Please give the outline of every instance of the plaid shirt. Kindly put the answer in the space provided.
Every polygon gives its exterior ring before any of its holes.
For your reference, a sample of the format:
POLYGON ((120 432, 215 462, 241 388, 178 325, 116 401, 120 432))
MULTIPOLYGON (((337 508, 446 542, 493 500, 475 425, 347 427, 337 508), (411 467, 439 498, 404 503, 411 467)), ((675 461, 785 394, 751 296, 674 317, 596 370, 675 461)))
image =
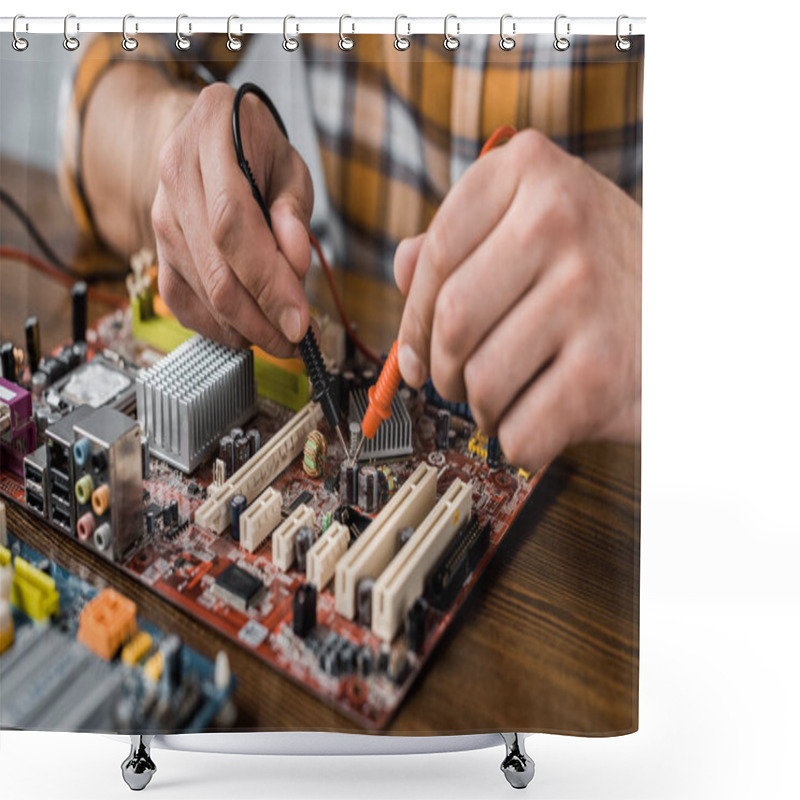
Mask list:
MULTIPOLYGON (((391 281, 393 256, 399 240, 425 230, 449 189, 477 157, 483 143, 497 126, 536 127, 572 154, 578 155, 641 202, 643 37, 633 37, 630 51, 618 52, 611 37, 573 37, 568 51, 555 51, 550 36, 519 36, 512 52, 501 51, 496 36, 463 36, 458 50, 446 51, 439 36, 415 36, 409 51, 397 52, 392 36, 363 35, 349 53, 340 51, 336 35, 303 36, 299 59, 305 52, 312 109, 332 214, 328 224, 338 263, 391 281)), ((80 124, 91 90, 105 70, 115 62, 134 57, 151 60, 177 80, 202 82, 227 78, 238 57, 225 49, 225 36, 193 37, 190 57, 177 52, 167 39, 142 36, 136 53, 122 52, 117 35, 92 39, 76 69, 64 134, 60 175, 62 188, 80 225, 92 232, 92 216, 82 188, 80 164, 80 124)))

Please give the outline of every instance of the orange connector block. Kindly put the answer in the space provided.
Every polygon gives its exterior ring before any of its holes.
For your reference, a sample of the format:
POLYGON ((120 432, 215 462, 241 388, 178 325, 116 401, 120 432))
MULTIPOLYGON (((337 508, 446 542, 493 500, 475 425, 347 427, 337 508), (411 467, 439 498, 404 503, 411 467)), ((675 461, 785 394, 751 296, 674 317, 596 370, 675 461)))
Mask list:
POLYGON ((137 607, 135 603, 112 589, 106 588, 99 593, 81 612, 79 620, 78 641, 93 653, 107 661, 111 661, 119 649, 136 631, 136 617, 137 607))

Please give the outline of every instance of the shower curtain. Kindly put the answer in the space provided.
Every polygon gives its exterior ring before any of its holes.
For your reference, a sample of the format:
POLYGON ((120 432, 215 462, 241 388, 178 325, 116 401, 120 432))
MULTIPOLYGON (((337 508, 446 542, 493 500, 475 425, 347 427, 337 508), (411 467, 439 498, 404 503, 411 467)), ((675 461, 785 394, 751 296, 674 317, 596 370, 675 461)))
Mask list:
POLYGON ((134 34, 80 35, 80 47, 63 47, 59 37, 33 37, 24 53, 1 43, 0 328, 3 343, 0 444, 0 725, 7 728, 168 733, 211 730, 327 730, 415 735, 519 731, 615 736, 638 728, 639 458, 641 371, 642 35, 620 48, 610 36, 571 36, 566 47, 546 35, 491 36, 419 35, 178 35, 134 34), (304 344, 309 327, 320 358, 309 363, 304 344))

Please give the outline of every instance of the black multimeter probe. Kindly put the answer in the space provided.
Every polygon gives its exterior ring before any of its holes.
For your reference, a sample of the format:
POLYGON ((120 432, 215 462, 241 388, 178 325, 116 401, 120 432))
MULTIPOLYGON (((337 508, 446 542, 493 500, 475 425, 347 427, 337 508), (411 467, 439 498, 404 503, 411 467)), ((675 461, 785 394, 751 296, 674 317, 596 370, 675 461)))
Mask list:
MULTIPOLYGON (((331 377, 327 371, 311 326, 308 329, 299 344, 300 353, 314 390, 314 400, 318 402, 328 423, 337 433, 345 454, 349 453, 340 428, 339 414, 331 389, 331 377)), ((257 85, 249 82, 241 85, 234 96, 232 120, 234 145, 239 166, 250 184, 252 193, 261 210, 268 227, 272 230, 271 218, 265 201, 257 185, 251 168, 244 154, 239 116, 241 101, 245 95, 252 94, 259 98, 271 113, 284 136, 288 139, 288 133, 279 112, 264 91, 257 85)))

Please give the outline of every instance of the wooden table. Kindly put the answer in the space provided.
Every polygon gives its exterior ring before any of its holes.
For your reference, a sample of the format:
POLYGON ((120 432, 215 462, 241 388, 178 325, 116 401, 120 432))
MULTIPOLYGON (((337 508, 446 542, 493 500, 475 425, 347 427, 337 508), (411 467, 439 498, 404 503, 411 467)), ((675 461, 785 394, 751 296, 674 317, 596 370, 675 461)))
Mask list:
MULTIPOLYGON (((609 443, 573 447, 554 462, 390 726, 390 733, 463 732, 466 719, 472 732, 503 730, 566 732, 590 735, 632 732, 638 728, 638 625, 640 448, 609 443)), ((353 723, 242 650, 69 539, 62 537, 18 508, 9 507, 10 529, 69 569, 87 571, 136 600, 143 615, 178 633, 187 643, 210 656, 225 648, 239 682, 236 695, 239 729, 301 729, 358 730, 353 723)), ((24 317, 35 312, 42 323, 42 347, 48 351, 70 335, 69 290, 16 261, 0 260, 0 335, 22 346, 24 317)), ((59 202, 52 176, 0 159, 0 184, 25 206, 64 259, 79 265, 124 266, 114 257, 79 237, 59 202)), ((355 275, 338 274, 347 310, 368 342, 385 348, 397 331, 402 299, 391 288, 355 275)), ((0 208, 0 243, 35 250, 24 231, 5 208, 0 208)), ((309 293, 320 307, 335 313, 321 277, 317 270, 309 278, 309 293)), ((107 310, 99 304, 91 302, 90 321, 107 310)))

